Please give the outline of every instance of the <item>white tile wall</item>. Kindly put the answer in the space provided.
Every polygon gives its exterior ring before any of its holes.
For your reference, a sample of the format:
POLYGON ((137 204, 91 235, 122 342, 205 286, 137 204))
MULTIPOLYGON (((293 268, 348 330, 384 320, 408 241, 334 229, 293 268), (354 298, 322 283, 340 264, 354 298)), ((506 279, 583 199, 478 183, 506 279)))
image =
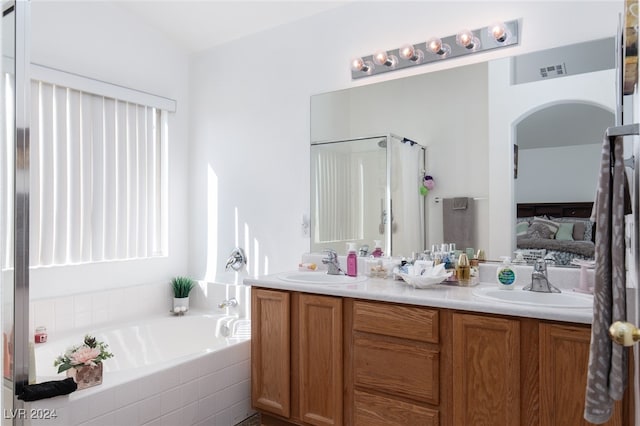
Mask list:
MULTIPOLYGON (((36 326, 46 326, 49 333, 57 333, 80 329, 94 328, 131 320, 149 315, 166 313, 171 307, 172 297, 171 287, 165 283, 154 283, 156 284, 141 285, 123 289, 118 289, 31 301, 30 307, 30 320, 29 329, 32 334, 36 326)), ((229 308, 226 313, 244 317, 249 313, 248 304, 250 300, 250 287, 242 285, 198 282, 190 296, 190 307, 204 309, 219 313, 224 313, 218 306, 223 300, 234 297, 240 302, 238 308, 229 308)))

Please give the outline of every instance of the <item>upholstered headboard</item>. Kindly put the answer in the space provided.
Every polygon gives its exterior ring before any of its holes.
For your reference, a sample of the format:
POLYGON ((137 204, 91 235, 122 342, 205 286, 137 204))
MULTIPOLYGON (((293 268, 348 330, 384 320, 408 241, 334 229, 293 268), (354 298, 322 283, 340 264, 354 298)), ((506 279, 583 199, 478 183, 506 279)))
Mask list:
POLYGON ((544 215, 552 217, 565 217, 590 218, 593 206, 593 202, 571 202, 569 203, 521 203, 517 205, 517 217, 543 216, 544 215))

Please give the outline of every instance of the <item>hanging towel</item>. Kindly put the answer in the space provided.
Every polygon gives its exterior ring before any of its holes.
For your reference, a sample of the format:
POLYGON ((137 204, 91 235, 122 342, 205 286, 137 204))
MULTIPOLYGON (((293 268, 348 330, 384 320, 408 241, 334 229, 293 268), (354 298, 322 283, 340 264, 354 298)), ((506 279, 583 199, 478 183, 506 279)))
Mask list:
POLYGON ((587 421, 597 424, 605 423, 612 415, 614 400, 622 399, 626 385, 627 373, 627 349, 612 342, 607 331, 614 321, 626 321, 626 288, 624 222, 625 206, 630 206, 630 200, 623 160, 623 137, 611 138, 606 137, 603 144, 600 177, 591 220, 596 222, 595 275, 593 318, 584 417, 587 421))
POLYGON ((443 198, 443 234, 444 242, 451 243, 455 243, 458 249, 463 250, 467 247, 476 247, 474 235, 475 233, 475 211, 473 198, 443 198), (464 204, 465 207, 456 207, 464 204))
POLYGON ((457 197, 453 199, 453 210, 463 210, 467 208, 468 202, 467 204, 468 198, 464 197, 457 197))

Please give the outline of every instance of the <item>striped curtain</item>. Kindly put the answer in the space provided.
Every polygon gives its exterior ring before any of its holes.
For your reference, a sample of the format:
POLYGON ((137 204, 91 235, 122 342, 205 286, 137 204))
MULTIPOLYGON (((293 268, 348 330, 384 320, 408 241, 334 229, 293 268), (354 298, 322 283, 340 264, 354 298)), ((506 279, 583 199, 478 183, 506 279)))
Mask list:
POLYGON ((159 109, 84 92, 39 81, 32 81, 32 98, 30 166, 30 266, 62 265, 110 260, 145 258, 160 254, 162 249, 161 214, 161 113, 159 109))

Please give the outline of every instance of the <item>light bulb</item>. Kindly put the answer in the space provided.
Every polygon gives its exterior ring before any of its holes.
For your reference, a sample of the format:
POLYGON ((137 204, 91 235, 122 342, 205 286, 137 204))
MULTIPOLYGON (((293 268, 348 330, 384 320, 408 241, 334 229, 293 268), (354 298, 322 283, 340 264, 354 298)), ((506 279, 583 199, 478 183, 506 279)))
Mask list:
POLYGON ((385 65, 388 61, 388 56, 386 51, 379 51, 374 54, 374 62, 379 65, 385 65))
POLYGON ((478 38, 474 37, 473 33, 470 30, 466 29, 459 32, 456 37, 456 43, 462 47, 471 50, 475 50, 479 47, 480 43, 478 38))
POLYGON ((496 42, 501 43, 506 42, 509 37, 508 30, 506 26, 503 22, 496 22, 489 26, 488 29, 489 34, 496 42))
POLYGON ((443 58, 447 56, 451 50, 449 44, 443 44, 441 39, 437 37, 432 37, 426 41, 426 47, 429 52, 436 54, 443 58))
POLYGON ((373 64, 370 62, 366 62, 360 57, 356 57, 358 58, 354 58, 351 62, 351 69, 354 71, 359 71, 370 74, 373 68, 373 64))
POLYGON ((421 50, 417 49, 411 44, 407 44, 402 46, 399 50, 399 56, 404 59, 412 61, 418 63, 424 58, 424 54, 421 50))

